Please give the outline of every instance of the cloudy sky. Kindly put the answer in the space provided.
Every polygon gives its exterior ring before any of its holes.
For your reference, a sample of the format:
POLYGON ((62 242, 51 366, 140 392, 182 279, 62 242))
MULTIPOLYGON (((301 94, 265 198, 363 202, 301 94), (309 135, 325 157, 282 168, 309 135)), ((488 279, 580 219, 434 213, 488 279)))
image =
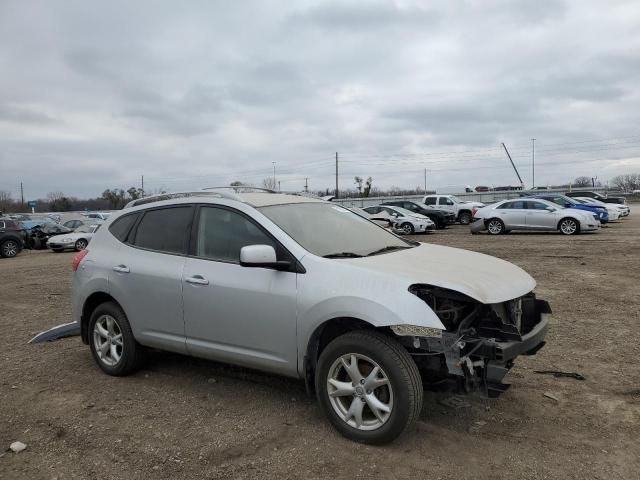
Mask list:
POLYGON ((531 184, 531 138, 536 137, 536 184, 563 182, 582 174, 606 180, 619 173, 640 172, 640 4, 636 1, 448 1, 444 2, 380 1, 183 1, 121 1, 0 1, 0 188, 18 196, 21 180, 28 200, 57 190, 78 197, 99 195, 106 188, 137 186, 143 174, 147 191, 160 188, 171 190, 221 185, 238 180, 258 185, 275 170, 283 190, 300 190, 308 177, 310 189, 334 188, 335 152, 339 152, 341 186, 353 187, 353 175, 373 176, 375 186, 423 187, 425 167, 428 171, 428 187, 518 184, 499 143, 507 143, 527 185, 531 184))

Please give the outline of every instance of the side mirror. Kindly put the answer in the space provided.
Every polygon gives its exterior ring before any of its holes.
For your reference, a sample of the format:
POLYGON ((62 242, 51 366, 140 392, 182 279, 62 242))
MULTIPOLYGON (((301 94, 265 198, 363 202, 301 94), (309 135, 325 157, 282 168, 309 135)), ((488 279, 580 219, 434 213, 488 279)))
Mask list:
POLYGON ((548 206, 545 209, 546 211, 551 212, 557 211, 556 210, 554 207, 548 206))
POLYGON ((565 203, 565 207, 568 208, 570 208, 572 205, 569 203, 565 203))
POLYGON ((240 248, 240 265, 246 267, 255 267, 270 268, 280 270, 288 270, 291 266, 291 262, 287 261, 277 261, 275 249, 269 245, 251 245, 240 248))

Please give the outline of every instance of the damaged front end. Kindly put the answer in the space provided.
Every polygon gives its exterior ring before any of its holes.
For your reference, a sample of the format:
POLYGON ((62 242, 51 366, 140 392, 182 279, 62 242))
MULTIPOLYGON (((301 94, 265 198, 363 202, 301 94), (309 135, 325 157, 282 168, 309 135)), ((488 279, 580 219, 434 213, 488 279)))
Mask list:
POLYGON ((459 387, 466 393, 477 392, 491 398, 498 396, 510 387, 501 381, 512 367, 517 355, 533 355, 544 346, 551 309, 546 301, 536 299, 535 294, 531 293, 509 301, 493 304, 483 304, 461 293, 438 287, 420 284, 411 286, 409 290, 424 301, 434 311, 446 328, 446 331, 435 331, 431 334, 419 336, 401 336, 402 340, 425 377, 434 384, 454 379, 459 387))

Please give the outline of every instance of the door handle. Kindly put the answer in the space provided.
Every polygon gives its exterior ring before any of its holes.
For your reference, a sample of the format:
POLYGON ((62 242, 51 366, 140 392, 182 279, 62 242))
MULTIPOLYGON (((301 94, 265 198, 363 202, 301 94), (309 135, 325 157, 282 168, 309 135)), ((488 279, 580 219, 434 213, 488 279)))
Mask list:
POLYGON ((113 267, 113 271, 121 273, 130 273, 130 269, 126 266, 121 264, 113 267))
POLYGON ((196 285, 208 285, 209 281, 200 275, 194 275, 194 276, 187 278, 185 282, 196 285))

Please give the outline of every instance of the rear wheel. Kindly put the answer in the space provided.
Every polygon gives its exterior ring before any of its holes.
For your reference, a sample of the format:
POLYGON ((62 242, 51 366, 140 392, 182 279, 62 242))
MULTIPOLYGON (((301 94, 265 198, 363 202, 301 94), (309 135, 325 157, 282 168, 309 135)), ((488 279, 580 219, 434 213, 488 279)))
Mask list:
POLYGON ((409 235, 414 233, 414 227, 410 223, 406 222, 401 225, 400 229, 404 234, 409 235))
POLYGON ((0 255, 5 258, 13 258, 19 253, 20 249, 18 242, 14 240, 9 239, 4 242, 0 245, 0 255))
POLYGON ((466 211, 462 211, 464 212, 460 212, 458 219, 460 223, 464 225, 468 225, 471 221, 472 216, 470 212, 466 211))
POLYGON ((138 369, 142 359, 142 347, 136 342, 126 315, 115 302, 105 302, 97 307, 92 313, 88 327, 90 349, 97 364, 105 373, 115 376, 125 376, 138 369))
POLYGON ((497 218, 493 218, 488 221, 487 226, 487 230, 490 234, 495 235, 501 234, 505 231, 505 227, 503 222, 499 219, 497 218))
POLYGON ((559 228, 560 232, 566 235, 571 235, 579 233, 580 228, 578 223, 575 219, 571 218, 566 218, 561 220, 559 224, 559 228))
POLYGON ((392 441, 404 432, 418 416, 422 407, 423 391, 421 378, 417 366, 406 350, 395 340, 378 332, 362 330, 347 333, 335 339, 323 350, 318 362, 315 381, 320 405, 334 427, 344 436, 355 441, 372 444, 383 444, 392 441))

